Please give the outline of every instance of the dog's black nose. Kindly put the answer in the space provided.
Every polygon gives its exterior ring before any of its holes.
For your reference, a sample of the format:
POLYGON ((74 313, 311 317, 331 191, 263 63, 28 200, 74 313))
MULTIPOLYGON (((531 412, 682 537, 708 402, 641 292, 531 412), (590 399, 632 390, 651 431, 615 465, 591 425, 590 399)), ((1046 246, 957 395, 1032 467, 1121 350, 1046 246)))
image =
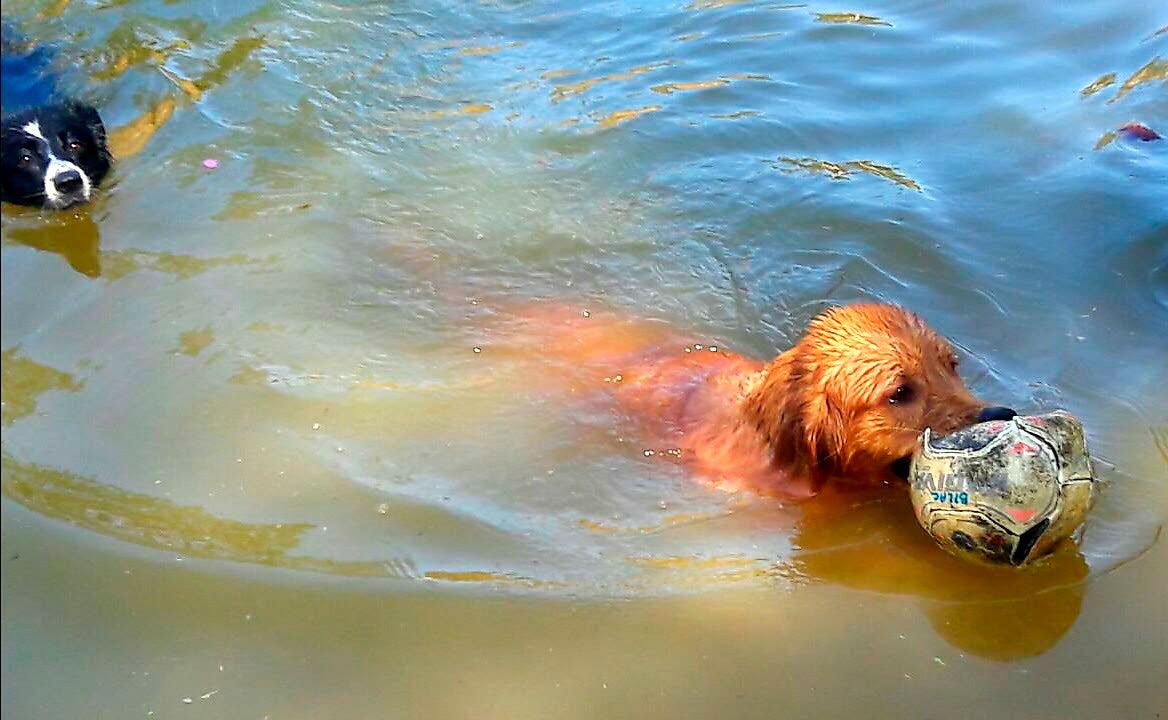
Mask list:
POLYGON ((60 193, 74 193, 83 189, 83 181, 79 172, 70 170, 56 175, 53 179, 54 186, 60 193))
POLYGON ((1007 407, 997 406, 992 407, 987 407, 983 408, 977 417, 977 422, 1004 421, 1014 418, 1017 414, 1013 409, 1007 407))

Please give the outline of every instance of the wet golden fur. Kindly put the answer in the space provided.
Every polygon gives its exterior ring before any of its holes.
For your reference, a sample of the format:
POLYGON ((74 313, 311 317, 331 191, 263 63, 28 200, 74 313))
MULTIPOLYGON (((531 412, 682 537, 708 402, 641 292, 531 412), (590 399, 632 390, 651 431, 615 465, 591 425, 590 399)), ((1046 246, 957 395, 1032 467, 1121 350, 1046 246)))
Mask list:
POLYGON ((599 316, 585 319, 547 312, 527 316, 547 331, 549 322, 557 330, 541 339, 539 353, 545 361, 567 363, 588 384, 605 380, 625 412, 642 428, 647 447, 666 452, 722 487, 772 494, 809 495, 827 483, 868 485, 899 480, 892 464, 906 461, 925 426, 941 434, 974 422, 982 406, 968 390, 957 373, 957 357, 951 345, 914 314, 893 305, 859 304, 829 309, 813 320, 799 342, 768 363, 701 346, 685 345, 663 333, 638 333, 636 325, 599 316))
POLYGON ((974 422, 982 407, 965 386, 957 372, 958 360, 952 347, 917 316, 895 306, 866 304, 835 308, 816 318, 798 343, 771 362, 757 388, 743 398, 740 408, 743 424, 751 426, 765 441, 776 465, 817 485, 832 479, 857 483, 870 483, 896 479, 890 468, 894 462, 910 456, 924 427, 943 434, 974 422))

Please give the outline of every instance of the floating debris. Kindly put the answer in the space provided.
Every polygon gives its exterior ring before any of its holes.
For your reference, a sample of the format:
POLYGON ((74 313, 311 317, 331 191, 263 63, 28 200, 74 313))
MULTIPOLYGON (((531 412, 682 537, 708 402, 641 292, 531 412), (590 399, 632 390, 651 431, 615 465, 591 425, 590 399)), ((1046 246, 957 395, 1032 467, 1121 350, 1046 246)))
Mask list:
POLYGON ((1122 126, 1118 129, 1119 133, 1130 139, 1138 140, 1146 142, 1161 139, 1161 136, 1149 127, 1140 123, 1131 122, 1122 126))

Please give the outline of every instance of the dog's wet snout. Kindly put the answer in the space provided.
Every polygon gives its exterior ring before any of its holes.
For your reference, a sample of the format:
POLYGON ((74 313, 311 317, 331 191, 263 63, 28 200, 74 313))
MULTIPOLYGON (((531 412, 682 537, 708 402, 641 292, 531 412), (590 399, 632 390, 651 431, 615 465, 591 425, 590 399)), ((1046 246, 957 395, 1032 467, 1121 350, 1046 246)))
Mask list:
POLYGON ((983 407, 976 418, 976 422, 1005 421, 1012 419, 1018 414, 1011 408, 1000 406, 983 407))
POLYGON ((75 193, 83 190, 83 180, 79 172, 74 170, 70 170, 57 174, 53 179, 53 185, 61 193, 75 193))

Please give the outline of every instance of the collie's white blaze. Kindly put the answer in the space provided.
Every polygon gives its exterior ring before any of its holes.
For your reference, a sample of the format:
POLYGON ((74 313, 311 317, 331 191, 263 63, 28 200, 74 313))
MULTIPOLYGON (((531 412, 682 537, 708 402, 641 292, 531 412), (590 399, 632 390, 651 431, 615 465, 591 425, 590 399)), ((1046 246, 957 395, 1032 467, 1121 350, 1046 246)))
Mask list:
POLYGON ((33 121, 23 126, 22 131, 47 143, 47 140, 42 133, 38 121, 33 121))

